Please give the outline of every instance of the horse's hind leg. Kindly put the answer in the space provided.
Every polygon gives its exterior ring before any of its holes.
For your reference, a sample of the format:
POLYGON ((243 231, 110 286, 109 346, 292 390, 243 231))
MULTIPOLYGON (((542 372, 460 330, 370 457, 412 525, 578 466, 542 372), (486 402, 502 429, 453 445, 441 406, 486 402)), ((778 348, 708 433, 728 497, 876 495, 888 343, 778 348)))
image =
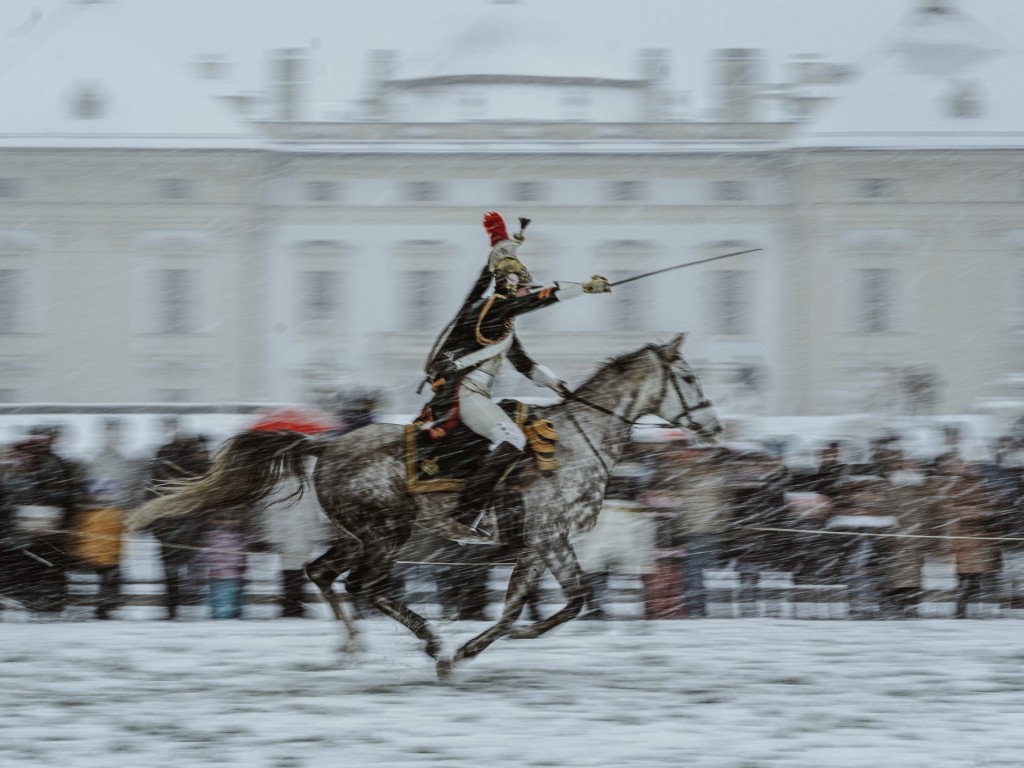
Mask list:
POLYGON ((321 591, 336 620, 342 622, 345 628, 347 635, 341 646, 341 650, 347 653, 361 649, 361 642, 357 625, 347 614, 342 603, 348 596, 334 592, 332 585, 343 572, 351 567, 353 556, 352 550, 359 545, 354 540, 337 539, 326 552, 314 561, 306 566, 305 570, 308 577, 321 591))
POLYGON ((447 673, 451 662, 441 656, 443 648, 441 639, 433 630, 428 621, 401 602, 387 595, 390 574, 394 561, 384 547, 368 547, 364 549, 359 566, 349 574, 348 583, 350 591, 364 599, 387 616, 407 627, 415 636, 424 642, 426 653, 435 660, 439 677, 444 677, 447 673))
POLYGON ((545 571, 545 564, 534 552, 525 551, 520 553, 510 578, 506 593, 502 614, 497 623, 469 641, 459 648, 453 659, 453 664, 475 657, 495 641, 509 633, 522 612, 527 599, 545 571))
POLYGON ((442 656, 443 646, 441 639, 433 630, 428 621, 404 604, 382 594, 369 598, 369 602, 384 614, 405 626, 418 638, 425 643, 424 650, 434 660, 439 678, 444 678, 450 670, 451 662, 442 656))

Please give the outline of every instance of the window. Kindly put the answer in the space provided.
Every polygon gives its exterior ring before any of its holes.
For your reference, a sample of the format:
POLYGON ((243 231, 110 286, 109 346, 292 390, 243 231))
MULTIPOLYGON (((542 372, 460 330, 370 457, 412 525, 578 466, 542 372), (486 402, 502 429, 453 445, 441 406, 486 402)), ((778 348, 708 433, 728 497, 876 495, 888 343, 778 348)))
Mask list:
POLYGON ((735 202, 749 199, 749 193, 745 182, 736 180, 723 180, 711 182, 711 194, 712 200, 722 202, 735 202))
POLYGON ((156 332, 162 334, 184 334, 192 332, 194 328, 195 296, 196 279, 194 271, 182 269, 163 269, 157 271, 156 332))
POLYGON ((863 199, 890 199, 895 197, 896 187, 896 180, 889 178, 866 178, 856 180, 855 184, 856 196, 863 199))
POLYGON ((0 178, 0 198, 16 198, 21 197, 22 191, 22 180, 15 178, 0 178))
POLYGON ((18 333, 21 329, 21 323, 23 294, 22 287, 22 274, 20 270, 0 269, 0 334, 11 334, 18 333))
POLYGON ((646 187, 644 183, 639 181, 612 181, 609 186, 609 195, 611 200, 617 202, 638 202, 644 200, 646 196, 646 187))
POLYGON ((406 307, 405 318, 407 330, 428 332, 438 329, 442 323, 438 303, 440 290, 442 285, 441 272, 434 270, 412 270, 405 274, 405 299, 406 307))
MULTIPOLYGON (((607 313, 601 313, 605 320, 605 327, 612 331, 622 331, 627 332, 645 330, 651 328, 653 311, 651 292, 654 284, 650 281, 633 281, 614 288, 609 300, 612 305, 607 313)), ((655 249, 652 242, 636 239, 622 239, 605 242, 600 246, 595 271, 605 275, 612 284, 652 269, 655 249)))
POLYGON ((336 183, 331 181, 309 181, 305 183, 304 192, 304 199, 309 202, 332 202, 336 200, 338 195, 338 187, 336 183))
POLYGON ((544 199, 544 186, 541 182, 529 181, 520 181, 510 183, 509 196, 512 202, 536 202, 544 199))
POLYGON ((72 92, 70 110, 73 118, 86 120, 101 118, 106 110, 106 101, 99 85, 95 83, 79 83, 72 92))
POLYGON ((561 97, 561 103, 564 119, 569 120, 584 120, 588 118, 590 113, 591 100, 589 91, 575 88, 563 91, 561 97))
MULTIPOLYGON (((648 326, 648 303, 645 299, 645 286, 644 281, 637 281, 614 287, 611 296, 613 306, 607 314, 610 330, 624 332, 646 330, 648 326)), ((625 270, 621 271, 609 271, 606 276, 612 284, 636 275, 637 270, 625 270)))
POLYGON ((301 306, 304 319, 308 321, 328 321, 335 318, 338 310, 338 273, 334 271, 318 270, 310 270, 302 272, 302 297, 301 306))
POLYGON ((751 333, 751 325, 750 321, 752 300, 751 291, 751 273, 745 270, 715 270, 711 272, 712 282, 712 332, 717 335, 730 336, 747 335, 751 333))
POLYGON ((0 388, 0 403, 17 403, 21 401, 21 396, 19 390, 10 388, 0 388))
POLYGON ((886 333, 894 330, 894 271, 890 269, 869 268, 858 270, 857 283, 858 288, 857 319, 856 330, 861 333, 886 333))
POLYGON ((480 119, 485 117, 487 102, 487 96, 486 91, 479 89, 466 89, 459 92, 457 98, 459 113, 462 119, 480 119))
POLYGON ((435 202, 440 200, 441 196, 441 191, 440 186, 437 182, 429 181, 412 181, 405 184, 405 200, 409 202, 435 202))
POLYGON ((207 80, 219 80, 226 77, 230 68, 229 62, 220 54, 206 54, 200 56, 195 63, 197 72, 200 78, 207 80))
POLYGON ((951 85, 950 90, 947 95, 948 102, 948 112, 951 117, 960 118, 975 118, 981 116, 983 109, 983 90, 976 81, 954 81, 951 85))
POLYGON ((187 179, 175 178, 164 178, 158 180, 157 184, 158 192, 158 196, 163 199, 186 199, 192 196, 193 192, 191 181, 187 179))

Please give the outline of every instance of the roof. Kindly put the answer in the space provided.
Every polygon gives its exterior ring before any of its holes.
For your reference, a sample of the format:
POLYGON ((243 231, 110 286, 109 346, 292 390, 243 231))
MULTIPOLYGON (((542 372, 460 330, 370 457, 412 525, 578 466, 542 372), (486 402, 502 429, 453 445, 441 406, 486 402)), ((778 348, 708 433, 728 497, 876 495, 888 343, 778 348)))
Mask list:
MULTIPOLYGON (((673 115, 693 120, 715 120, 721 97, 713 68, 716 49, 753 49, 761 52, 759 81, 768 86, 791 81, 793 57, 816 53, 825 62, 862 62, 864 74, 842 99, 843 111, 827 110, 800 135, 804 146, 887 145, 894 122, 873 124, 889 114, 900 121, 898 147, 936 144, 934 120, 922 120, 929 98, 890 92, 895 83, 870 72, 888 59, 888 48, 864 58, 920 0, 717 0, 713 3, 683 3, 678 0, 454 0, 380 0, 359 4, 358 14, 339 0, 128 0, 89 5, 79 0, 4 0, 0 5, 0 98, 5 107, 0 125, 0 146, 244 146, 254 141, 244 123, 233 118, 209 93, 251 96, 258 112, 269 104, 269 63, 274 48, 298 49, 309 59, 302 120, 358 120, 363 114, 372 50, 399 51, 397 78, 408 86, 430 77, 538 77, 636 83, 639 51, 650 48, 667 49, 671 68, 666 87, 676 99, 673 115), (80 86, 100 81, 111 111, 91 120, 69 120, 67 89, 80 86), (221 80, 199 81, 189 65, 201 58, 225 63, 221 80), (101 16, 118 20, 99 24, 101 16)), ((1007 93, 1016 93, 1006 54, 968 63, 990 104, 977 119, 950 121, 942 146, 1014 145, 1018 138, 1000 132, 1015 119, 1007 93)), ((1005 52, 1024 42, 1024 4, 998 0, 947 0, 970 17, 1011 37, 1009 43, 990 33, 981 45, 1005 52)), ((917 31, 923 43, 932 33, 917 31)))
POLYGON ((937 10, 914 9, 897 27, 890 42, 862 64, 860 75, 844 94, 826 107, 819 116, 804 127, 795 142, 796 146, 819 148, 984 148, 1024 147, 1024 53, 1004 39, 953 5, 937 10))
POLYGON ((636 62, 629 58, 630 53, 593 37, 565 10, 542 0, 480 3, 464 11, 451 14, 437 26, 442 34, 426 37, 429 43, 426 47, 417 46, 405 57, 400 67, 397 80, 414 80, 479 76, 505 76, 559 78, 563 81, 578 78, 613 81, 635 80, 638 74, 636 62))
POLYGON ((5 105, 0 120, 0 147, 59 147, 244 149, 258 147, 262 142, 252 130, 204 90, 201 82, 189 77, 184 64, 162 50, 159 39, 152 37, 124 3, 64 3, 29 22, 32 28, 4 48, 0 57, 0 104, 5 105))

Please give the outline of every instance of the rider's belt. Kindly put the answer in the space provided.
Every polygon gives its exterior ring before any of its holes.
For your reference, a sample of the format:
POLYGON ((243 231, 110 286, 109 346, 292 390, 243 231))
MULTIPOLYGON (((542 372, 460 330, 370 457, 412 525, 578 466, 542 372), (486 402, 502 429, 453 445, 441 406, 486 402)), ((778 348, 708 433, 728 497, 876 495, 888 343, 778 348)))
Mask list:
POLYGON ((533 452, 539 468, 542 472, 554 472, 557 468, 557 462, 555 454, 558 437, 552 422, 547 419, 539 419, 528 423, 523 428, 529 444, 533 452))
POLYGON ((468 372, 463 378, 463 382, 475 385, 474 389, 483 393, 489 393, 495 377, 494 374, 478 369, 468 372))
POLYGON ((499 341, 488 346, 483 347, 456 359, 452 360, 451 364, 454 370, 458 371, 470 368, 476 365, 506 352, 511 346, 514 336, 510 333, 499 341))

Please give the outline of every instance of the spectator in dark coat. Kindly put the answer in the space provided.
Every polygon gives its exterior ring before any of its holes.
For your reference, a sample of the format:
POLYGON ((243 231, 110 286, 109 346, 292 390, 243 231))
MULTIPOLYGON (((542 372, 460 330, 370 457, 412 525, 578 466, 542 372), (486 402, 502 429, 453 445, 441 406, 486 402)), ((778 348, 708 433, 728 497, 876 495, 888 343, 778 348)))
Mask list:
POLYGON ((837 496, 840 484, 847 473, 847 467, 840 459, 840 444, 836 441, 831 441, 821 449, 819 456, 819 467, 813 478, 809 489, 833 499, 837 496))
MULTIPOLYGON (((160 541, 160 558, 163 566, 166 601, 166 618, 176 619, 180 605, 195 601, 197 582, 194 560, 195 548, 202 546, 203 522, 196 514, 180 517, 171 517, 156 521, 148 530, 160 541)), ((169 438, 156 452, 150 463, 145 492, 146 499, 160 496, 162 486, 168 483, 201 475, 209 468, 209 458, 205 442, 196 436, 181 433, 177 419, 170 417, 163 422, 169 438)))
POLYGON ((991 595, 1002 566, 1001 546, 993 534, 992 526, 998 518, 999 511, 988 486, 970 464, 960 460, 949 460, 945 464, 949 478, 941 492, 941 499, 947 519, 951 522, 951 548, 953 552, 958 583, 958 595, 954 617, 960 619, 967 618, 969 604, 991 595))
POLYGON ((30 508, 37 514, 45 513, 45 522, 37 525, 28 542, 29 548, 48 567, 38 582, 38 599, 34 602, 40 610, 57 612, 65 608, 67 597, 67 572, 74 567, 72 535, 76 516, 85 498, 84 474, 80 466, 58 454, 56 447, 62 431, 57 425, 40 425, 31 429, 28 437, 12 446, 12 460, 8 475, 8 488, 13 504, 23 509, 30 508))
POLYGON ((788 479, 786 468, 778 458, 766 455, 747 454, 733 458, 736 469, 732 484, 735 510, 734 527, 729 548, 740 582, 739 596, 741 616, 757 616, 760 593, 760 576, 762 572, 783 570, 785 557, 793 547, 793 541, 785 534, 774 531, 753 530, 757 528, 787 528, 788 524, 785 493, 788 479))

